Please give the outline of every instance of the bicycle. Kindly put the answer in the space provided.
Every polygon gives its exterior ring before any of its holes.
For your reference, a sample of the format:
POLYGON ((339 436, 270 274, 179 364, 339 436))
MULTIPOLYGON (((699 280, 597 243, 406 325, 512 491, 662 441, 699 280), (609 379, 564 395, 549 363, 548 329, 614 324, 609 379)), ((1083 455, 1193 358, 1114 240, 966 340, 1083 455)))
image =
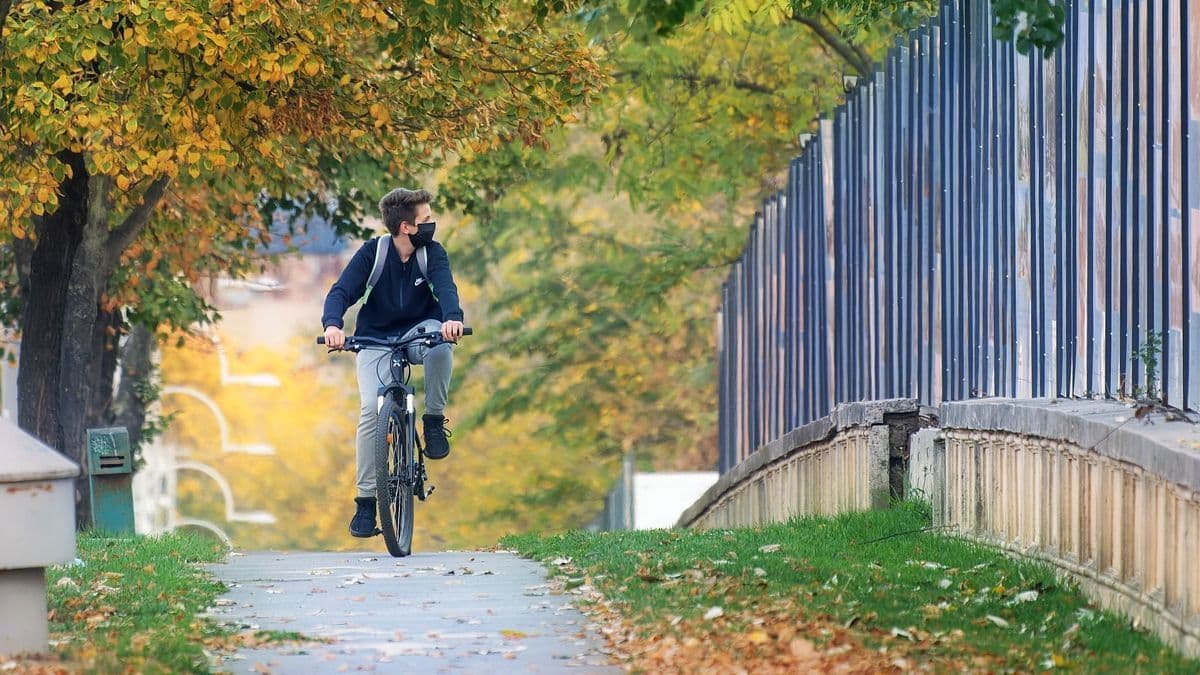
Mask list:
MULTIPOLYGON (((417 432, 413 389, 409 384, 412 365, 407 356, 407 349, 418 345, 430 348, 447 343, 439 333, 420 333, 406 340, 396 337, 382 339, 363 336, 348 336, 342 351, 358 352, 365 349, 390 351, 389 368, 392 380, 379 389, 377 403, 378 419, 375 437, 376 497, 383 537, 389 553, 395 558, 410 555, 412 546, 414 497, 424 502, 434 491, 434 486, 426 487, 428 477, 424 463, 423 449, 417 432)), ((463 335, 472 335, 472 329, 465 327, 463 335)), ((317 344, 325 345, 324 336, 317 338, 317 344)))

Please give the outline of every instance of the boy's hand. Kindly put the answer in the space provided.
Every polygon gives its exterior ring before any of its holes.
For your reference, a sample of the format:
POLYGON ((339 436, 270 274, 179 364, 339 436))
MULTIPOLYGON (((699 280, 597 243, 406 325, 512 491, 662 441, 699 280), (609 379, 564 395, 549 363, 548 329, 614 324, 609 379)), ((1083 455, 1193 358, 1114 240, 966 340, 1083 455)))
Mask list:
POLYGON ((331 325, 326 327, 324 335, 325 339, 325 344, 329 349, 338 350, 343 348, 346 340, 344 330, 335 326, 331 325))
POLYGON ((444 340, 450 342, 455 342, 463 336, 464 324, 459 321, 447 321, 442 323, 441 334, 444 340))

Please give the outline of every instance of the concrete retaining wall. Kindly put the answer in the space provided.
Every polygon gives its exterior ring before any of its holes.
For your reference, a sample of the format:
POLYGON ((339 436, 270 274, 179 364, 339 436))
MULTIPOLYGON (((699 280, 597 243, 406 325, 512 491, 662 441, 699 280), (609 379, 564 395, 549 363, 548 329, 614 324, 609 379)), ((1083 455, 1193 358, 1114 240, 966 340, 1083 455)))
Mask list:
POLYGON ((904 466, 908 453, 908 436, 917 426, 918 406, 912 398, 838 405, 831 415, 805 425, 760 448, 724 475, 681 516, 678 526, 707 528, 743 526, 782 521, 801 515, 830 515, 847 511, 888 507, 893 490, 902 490, 901 475, 894 470, 904 466))
POLYGON ((678 526, 703 528, 749 526, 805 515, 831 515, 847 511, 886 508, 892 495, 906 489, 932 503, 935 523, 958 535, 1053 564, 1079 581, 1084 592, 1104 606, 1133 617, 1188 655, 1200 657, 1200 428, 1195 415, 1160 409, 1139 409, 1105 401, 985 399, 945 403, 939 411, 941 427, 916 430, 923 414, 914 400, 900 399, 840 405, 829 416, 807 424, 760 448, 727 473, 679 518, 678 526))
POLYGON ((1089 595, 1104 605, 1136 618, 1187 654, 1200 656, 1200 425, 1153 413, 1132 420, 1135 410, 1118 403, 1088 401, 985 399, 943 404, 939 432, 925 432, 912 443, 911 480, 933 501, 936 524, 952 526, 960 535, 1043 560, 1073 574, 1089 595))

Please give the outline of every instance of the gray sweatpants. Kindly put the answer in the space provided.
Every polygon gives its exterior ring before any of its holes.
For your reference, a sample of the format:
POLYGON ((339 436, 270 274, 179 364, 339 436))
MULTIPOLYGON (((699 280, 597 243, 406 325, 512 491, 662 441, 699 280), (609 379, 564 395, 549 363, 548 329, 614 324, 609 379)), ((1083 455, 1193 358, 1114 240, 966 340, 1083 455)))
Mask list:
MULTIPOLYGON (((375 434, 377 423, 377 398, 379 388, 390 382, 389 352, 377 350, 364 350, 357 353, 357 375, 360 397, 360 417, 356 436, 357 474, 357 492, 359 497, 375 497, 376 481, 375 458, 375 434)), ((407 354, 411 363, 424 365, 425 393, 425 414, 444 415, 452 373, 453 361, 451 345, 443 344, 431 349, 421 346, 409 348, 407 354)), ((427 332, 441 332, 441 321, 427 320, 412 329, 404 337, 412 337, 420 327, 427 332)))

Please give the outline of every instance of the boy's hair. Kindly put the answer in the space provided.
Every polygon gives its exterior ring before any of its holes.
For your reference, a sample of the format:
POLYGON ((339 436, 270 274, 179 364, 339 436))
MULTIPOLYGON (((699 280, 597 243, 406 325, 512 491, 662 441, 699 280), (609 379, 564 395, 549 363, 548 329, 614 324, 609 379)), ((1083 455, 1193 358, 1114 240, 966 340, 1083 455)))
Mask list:
POLYGON ((379 203, 380 213, 385 226, 393 236, 397 236, 400 223, 407 220, 410 224, 414 222, 418 205, 431 203, 433 199, 432 194, 424 189, 412 190, 397 188, 385 195, 379 203))

